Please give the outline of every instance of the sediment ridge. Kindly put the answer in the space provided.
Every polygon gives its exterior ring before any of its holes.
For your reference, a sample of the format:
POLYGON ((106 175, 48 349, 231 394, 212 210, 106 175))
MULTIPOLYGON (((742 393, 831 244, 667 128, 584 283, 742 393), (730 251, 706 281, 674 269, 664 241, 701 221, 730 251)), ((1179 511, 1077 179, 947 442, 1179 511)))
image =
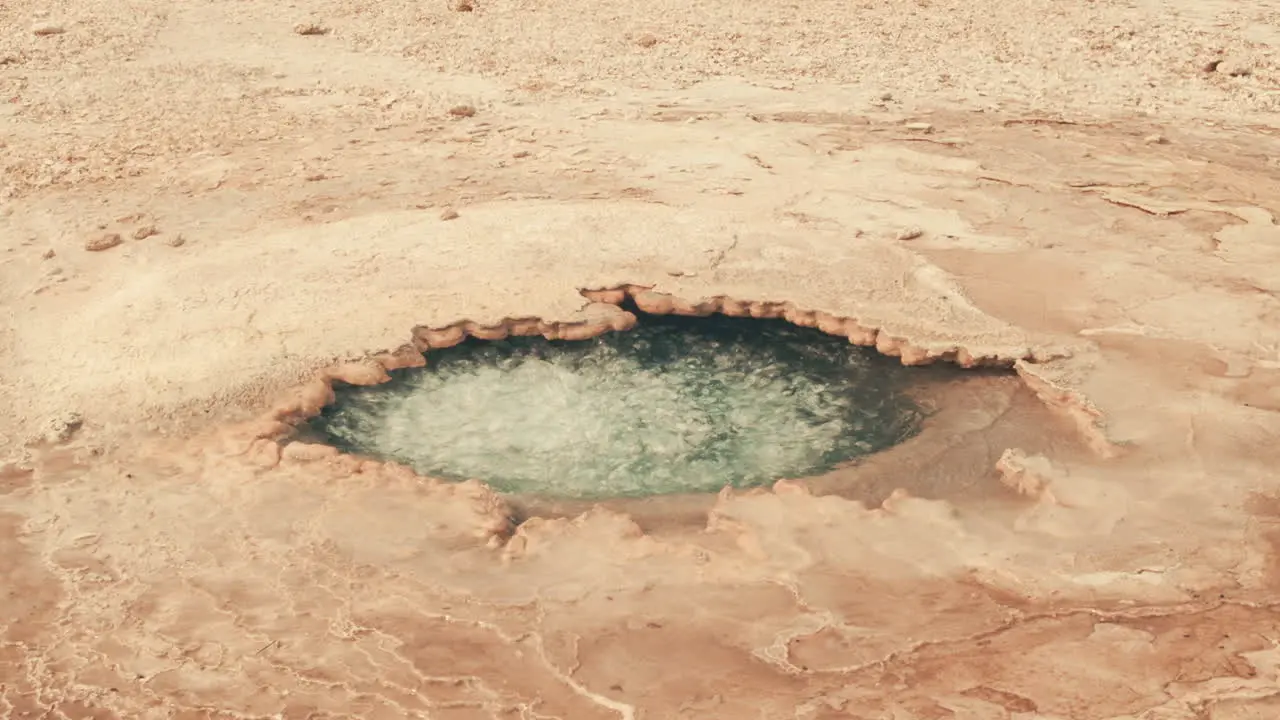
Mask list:
POLYGON ((992 368, 1013 370, 1050 410, 1071 419, 1088 446, 1102 457, 1114 456, 1116 448, 1106 437, 1103 420, 1096 408, 1080 393, 1058 385, 1037 370, 1037 364, 1067 356, 1062 351, 1023 347, 973 349, 938 343, 923 345, 864 324, 857 319, 799 307, 789 302, 747 300, 721 296, 690 300, 635 284, 608 288, 590 288, 579 291, 588 302, 581 310, 579 320, 549 321, 533 317, 505 318, 497 322, 482 323, 467 319, 437 327, 421 326, 413 328, 410 341, 394 350, 327 367, 249 425, 251 451, 265 463, 274 464, 283 460, 308 461, 346 457, 330 446, 295 441, 297 427, 335 401, 334 385, 340 383, 365 387, 390 381, 392 371, 425 366, 429 351, 453 347, 470 338, 488 341, 525 336, 541 336, 551 340, 586 340, 606 333, 630 330, 638 320, 629 307, 648 314, 705 317, 715 314, 763 319, 781 319, 800 327, 814 328, 826 334, 845 337, 855 345, 870 347, 911 367, 946 361, 965 369, 992 368))

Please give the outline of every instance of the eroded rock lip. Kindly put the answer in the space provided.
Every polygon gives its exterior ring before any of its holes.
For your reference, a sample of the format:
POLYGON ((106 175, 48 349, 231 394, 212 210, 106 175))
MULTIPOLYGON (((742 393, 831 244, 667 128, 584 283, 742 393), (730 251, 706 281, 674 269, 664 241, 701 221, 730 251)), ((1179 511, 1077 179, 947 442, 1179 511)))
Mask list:
MULTIPOLYGON (((713 315, 756 320, 783 320, 795 330, 812 328, 828 336, 843 337, 851 345, 874 349, 876 355, 897 358, 901 366, 943 364, 965 368, 994 369, 1018 368, 1023 380, 1030 367, 1070 355, 1049 348, 1013 347, 988 347, 972 350, 958 344, 938 343, 916 344, 850 318, 801 308, 787 301, 738 300, 724 295, 690 300, 639 285, 624 284, 613 288, 581 290, 588 302, 572 320, 556 322, 533 317, 511 317, 487 321, 463 320, 444 326, 419 326, 413 330, 412 341, 395 350, 330 367, 249 427, 255 454, 268 464, 336 458, 354 465, 373 462, 369 455, 317 452, 312 448, 282 452, 282 447, 302 439, 334 442, 342 450, 369 452, 341 439, 316 435, 308 422, 323 414, 336 401, 335 386, 369 387, 391 382, 395 371, 426 366, 426 354, 453 348, 470 340, 493 341, 538 337, 548 341, 564 340, 581 341, 636 327, 637 315, 705 318, 713 315)), ((1072 418, 1075 403, 1047 402, 1058 394, 1053 382, 1027 383, 1052 412, 1072 418)), ((1111 448, 1099 423, 1076 423, 1094 450, 1105 456, 1111 448)), ((435 482, 441 476, 455 480, 468 479, 465 475, 429 467, 422 477, 435 482)), ((795 474, 782 473, 736 483, 744 486, 758 485, 795 474)), ((836 464, 828 460, 805 469, 821 474, 836 464)), ((396 465, 395 454, 383 451, 371 453, 396 465)), ((563 497, 591 498, 594 494, 580 489, 563 497)), ((695 493, 715 489, 708 485, 692 488, 695 493)), ((918 409, 909 410, 907 416, 920 413, 918 409)), ((914 431, 903 431, 899 441, 914 431)), ((851 453, 846 460, 866 453, 851 453)))
POLYGON ((375 387, 345 387, 309 426, 345 451, 406 463, 424 475, 459 481, 478 477, 501 491, 578 498, 717 492, 723 488, 767 485, 782 477, 808 476, 895 445, 918 432, 922 411, 905 391, 912 371, 869 348, 776 319, 667 317, 644 314, 633 329, 580 342, 555 342, 583 334, 550 333, 544 338, 516 337, 493 343, 491 331, 452 348, 434 351, 428 368, 399 372, 391 382, 375 387))

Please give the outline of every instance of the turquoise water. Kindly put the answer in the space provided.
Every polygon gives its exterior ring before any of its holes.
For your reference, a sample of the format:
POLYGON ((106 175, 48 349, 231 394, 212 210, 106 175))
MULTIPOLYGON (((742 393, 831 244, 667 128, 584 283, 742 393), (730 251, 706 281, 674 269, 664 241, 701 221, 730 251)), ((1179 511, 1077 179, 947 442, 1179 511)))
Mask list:
POLYGON ((627 497, 666 493, 715 492, 725 486, 745 487, 814 474, 903 441, 918 430, 922 412, 902 391, 911 370, 847 340, 774 320, 642 316, 635 329, 578 342, 517 338, 496 342, 469 341, 457 347, 429 352, 427 367, 396 372, 392 382, 378 386, 337 388, 337 400, 311 425, 344 451, 405 463, 420 473, 450 480, 479 479, 502 491, 571 498, 627 497))

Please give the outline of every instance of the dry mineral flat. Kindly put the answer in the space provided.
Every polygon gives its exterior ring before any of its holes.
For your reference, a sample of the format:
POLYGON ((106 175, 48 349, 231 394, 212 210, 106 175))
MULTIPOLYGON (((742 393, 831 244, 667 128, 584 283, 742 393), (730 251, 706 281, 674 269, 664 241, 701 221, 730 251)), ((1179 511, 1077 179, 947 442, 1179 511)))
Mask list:
POLYGON ((1280 142, 1275 2, 968 1, 764 3, 487 0, 465 3, 352 0, 178 4, 146 0, 17 0, 0 5, 0 717, 19 718, 397 718, 1063 720, 1260 720, 1280 715, 1280 142), (292 442, 276 421, 315 400, 317 378, 351 373, 456 322, 483 329, 527 317, 561 328, 599 320, 590 291, 618 287, 656 302, 726 302, 833 322, 908 360, 982 358, 1016 366, 1014 376, 966 385, 944 442, 895 448, 868 466, 863 493, 837 475, 714 497, 595 507, 534 505, 513 527, 513 503, 478 482, 452 484, 292 442))

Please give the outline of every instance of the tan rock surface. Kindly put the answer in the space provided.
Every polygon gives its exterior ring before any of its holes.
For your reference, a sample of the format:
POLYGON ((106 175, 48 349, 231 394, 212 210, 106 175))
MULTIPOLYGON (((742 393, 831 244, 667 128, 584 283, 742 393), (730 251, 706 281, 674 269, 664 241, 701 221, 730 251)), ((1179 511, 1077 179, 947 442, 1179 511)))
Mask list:
POLYGON ((463 13, 442 2, 189 3, 15 0, 0 5, 0 644, 0 718, 647 718, 1247 720, 1280 715, 1280 226, 1280 128, 1274 2, 1087 2, 664 3, 480 0, 463 13), (770 490, 546 513, 513 527, 511 502, 478 483, 444 484, 311 445, 274 443, 280 424, 243 425, 283 401, 317 408, 327 392, 316 371, 366 384, 413 359, 404 346, 456 324, 497 338, 512 317, 581 328, 623 322, 580 291, 648 287, 646 301, 688 310, 727 296, 737 313, 792 304, 820 326, 854 318, 869 342, 909 359, 950 352, 1020 360, 1018 376, 956 388, 970 410, 942 412, 951 440, 894 448, 857 477, 782 482, 770 490), (109 252, 87 252, 86 237, 123 237, 109 252))

